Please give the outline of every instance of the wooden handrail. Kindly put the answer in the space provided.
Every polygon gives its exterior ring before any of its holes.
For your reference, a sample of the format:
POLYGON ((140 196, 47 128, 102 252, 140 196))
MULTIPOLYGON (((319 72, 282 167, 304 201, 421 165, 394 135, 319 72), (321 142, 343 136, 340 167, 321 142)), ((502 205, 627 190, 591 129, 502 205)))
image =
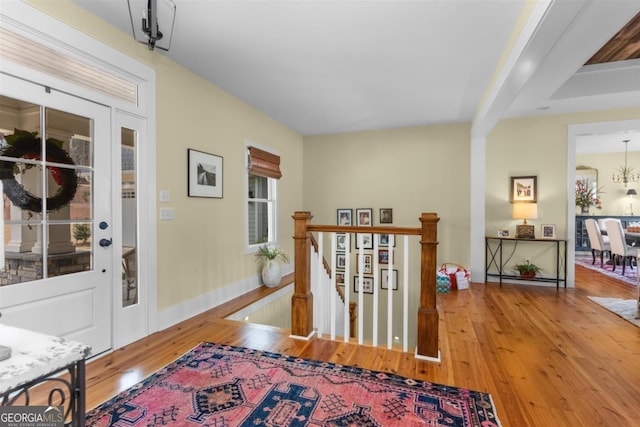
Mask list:
POLYGON ((421 228, 385 226, 349 226, 327 225, 320 225, 308 224, 308 231, 325 232, 350 233, 365 233, 384 234, 407 235, 421 235, 421 228))

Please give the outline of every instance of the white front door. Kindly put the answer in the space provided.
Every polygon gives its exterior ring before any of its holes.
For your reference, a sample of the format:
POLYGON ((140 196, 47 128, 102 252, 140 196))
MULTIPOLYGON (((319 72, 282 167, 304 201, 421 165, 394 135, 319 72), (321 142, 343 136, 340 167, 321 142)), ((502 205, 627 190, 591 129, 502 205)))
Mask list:
POLYGON ((0 131, 4 135, 0 152, 0 171, 4 196, 2 223, 3 242, 0 247, 0 322, 90 344, 94 355, 112 348, 111 316, 112 312, 112 286, 115 274, 120 275, 120 269, 114 272, 111 179, 111 121, 109 108, 4 74, 0 73, 0 131), (46 143, 40 144, 42 136, 46 143))

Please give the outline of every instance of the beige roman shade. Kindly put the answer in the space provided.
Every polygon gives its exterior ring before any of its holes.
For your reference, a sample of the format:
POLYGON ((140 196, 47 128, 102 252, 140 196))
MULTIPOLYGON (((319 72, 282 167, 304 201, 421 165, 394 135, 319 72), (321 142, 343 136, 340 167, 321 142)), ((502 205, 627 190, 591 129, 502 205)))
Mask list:
POLYGON ((259 149, 255 147, 249 146, 249 173, 253 175, 277 179, 281 178, 282 174, 280 170, 280 156, 259 149))

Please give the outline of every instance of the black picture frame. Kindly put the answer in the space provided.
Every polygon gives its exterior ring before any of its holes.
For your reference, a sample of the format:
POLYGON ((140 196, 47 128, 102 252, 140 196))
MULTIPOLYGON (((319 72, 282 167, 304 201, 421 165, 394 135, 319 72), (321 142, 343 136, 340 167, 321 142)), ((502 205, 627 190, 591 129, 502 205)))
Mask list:
POLYGON ((395 247, 396 245, 396 236, 393 234, 386 234, 382 233, 377 235, 378 237, 378 246, 381 247, 389 247, 389 246, 395 247), (390 240, 392 244, 390 245, 390 240))
POLYGON ((352 209, 337 209, 337 225, 351 226, 353 224, 352 219, 352 209))
POLYGON ((379 220, 380 224, 392 224, 393 222, 393 210, 390 208, 381 208, 379 214, 379 220))
MULTIPOLYGON (((363 276, 363 293, 369 294, 373 294, 373 277, 367 276, 363 276)), ((354 276, 353 279, 353 287, 354 293, 358 293, 359 291, 359 276, 354 276)))
POLYGON ((339 252, 343 252, 347 250, 350 246, 350 234, 346 233, 336 233, 336 251, 339 252))
MULTIPOLYGON (((381 289, 386 290, 388 290, 389 287, 388 282, 388 269, 381 269, 381 273, 380 280, 381 289)), ((393 273, 393 291, 398 290, 398 270, 394 268, 393 273)))
POLYGON ((537 176, 520 176, 518 177, 511 177, 510 194, 510 203, 537 203, 537 176))
POLYGON ((363 237, 363 249, 373 249, 374 244, 373 243, 373 234, 371 233, 357 233, 355 236, 355 247, 356 249, 360 249, 359 244, 359 236, 362 235, 363 237))
POLYGON ((373 226, 373 208, 357 208, 356 211, 356 226, 373 226))
POLYGON ((223 157, 216 155, 192 149, 188 149, 188 197, 218 198, 223 198, 223 157))

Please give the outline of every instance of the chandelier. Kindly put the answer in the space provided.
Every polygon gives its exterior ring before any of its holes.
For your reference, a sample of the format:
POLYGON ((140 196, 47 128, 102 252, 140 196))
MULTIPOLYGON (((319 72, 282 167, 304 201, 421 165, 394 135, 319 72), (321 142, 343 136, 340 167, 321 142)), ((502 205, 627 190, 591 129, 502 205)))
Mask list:
POLYGON ((628 142, 631 140, 622 140, 625 144, 625 156, 624 165, 617 169, 620 174, 613 174, 612 179, 614 183, 623 183, 626 188, 629 182, 633 183, 640 181, 640 172, 636 173, 633 172, 633 168, 628 166, 627 161, 628 142))

